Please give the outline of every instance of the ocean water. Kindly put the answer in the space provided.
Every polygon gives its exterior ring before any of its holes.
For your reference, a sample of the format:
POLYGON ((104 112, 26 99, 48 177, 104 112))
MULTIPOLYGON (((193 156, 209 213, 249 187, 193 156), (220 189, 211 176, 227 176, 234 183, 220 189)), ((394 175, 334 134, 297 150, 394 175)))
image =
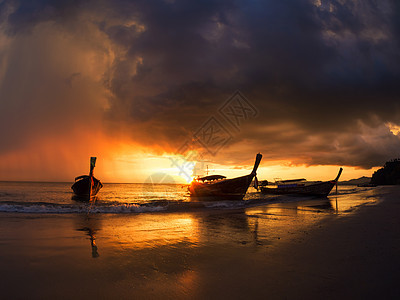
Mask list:
MULTIPOLYGON (((310 197, 301 197, 262 195, 252 187, 250 187, 243 201, 220 201, 204 202, 198 201, 194 202, 190 199, 187 185, 169 184, 109 184, 105 183, 94 201, 88 203, 75 200, 71 188, 72 183, 24 182, 0 182, 0 212, 13 213, 50 214, 90 213, 95 214, 121 214, 155 212, 165 212, 228 209, 255 207, 267 204, 305 201, 314 199, 310 197)), ((358 188, 354 186, 340 186, 338 194, 333 190, 329 198, 324 198, 325 207, 338 210, 337 200, 340 199, 342 213, 354 206, 361 205, 369 202, 368 198, 362 197, 362 193, 366 191, 366 188, 358 188)))

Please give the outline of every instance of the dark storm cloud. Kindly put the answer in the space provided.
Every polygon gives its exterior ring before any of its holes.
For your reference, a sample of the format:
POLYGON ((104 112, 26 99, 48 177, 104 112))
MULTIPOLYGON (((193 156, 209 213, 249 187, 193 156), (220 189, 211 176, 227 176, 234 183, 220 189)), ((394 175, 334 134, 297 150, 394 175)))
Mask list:
POLYGON ((53 22, 54 26, 67 27, 79 35, 79 24, 74 27, 70 26, 83 11, 90 16, 98 31, 110 42, 114 57, 112 66, 104 72, 104 86, 111 92, 110 107, 105 116, 113 131, 124 127, 135 140, 147 145, 168 145, 169 149, 176 149, 195 132, 207 118, 216 113, 225 100, 237 89, 247 96, 259 112, 258 119, 248 120, 235 135, 232 144, 239 147, 244 141, 273 159, 287 159, 297 163, 318 164, 341 164, 367 167, 380 165, 386 160, 399 155, 400 140, 385 127, 385 123, 400 124, 399 86, 400 58, 400 8, 396 1, 323 0, 271 1, 171 1, 76 1, 2 2, 2 8, 11 3, 14 8, 7 16, 7 34, 12 37, 27 33, 42 22, 53 22), (282 134, 281 130, 293 130, 297 135, 282 134))
POLYGON ((38 23, 57 20, 57 22, 62 22, 69 18, 78 12, 80 6, 81 0, 61 0, 57 1, 51 0, 40 0, 38 1, 4 1, 1 5, 0 9, 4 12, 8 10, 13 10, 12 14, 7 16, 8 28, 8 34, 14 35, 22 32, 29 33, 38 23))

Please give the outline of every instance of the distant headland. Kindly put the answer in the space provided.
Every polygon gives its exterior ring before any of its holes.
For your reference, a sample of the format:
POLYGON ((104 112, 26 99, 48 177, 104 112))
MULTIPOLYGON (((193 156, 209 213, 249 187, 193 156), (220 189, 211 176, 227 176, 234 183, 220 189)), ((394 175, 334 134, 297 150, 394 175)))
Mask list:
POLYGON ((345 181, 341 181, 337 184, 342 185, 360 185, 369 184, 371 180, 371 177, 368 177, 364 176, 357 179, 353 179, 345 181))

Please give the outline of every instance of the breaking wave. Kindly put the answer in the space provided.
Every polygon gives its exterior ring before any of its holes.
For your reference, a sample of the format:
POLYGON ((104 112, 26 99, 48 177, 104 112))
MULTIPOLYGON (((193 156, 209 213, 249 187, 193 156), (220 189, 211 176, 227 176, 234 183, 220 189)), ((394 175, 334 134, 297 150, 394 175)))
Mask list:
POLYGON ((5 213, 45 214, 82 214, 86 213, 97 214, 131 214, 140 213, 163 212, 172 212, 204 210, 223 209, 234 209, 247 208, 268 203, 287 202, 282 199, 274 199, 239 201, 188 202, 182 201, 170 201, 168 200, 154 201, 147 203, 123 203, 117 202, 105 203, 107 202, 91 203, 62 204, 43 202, 19 202, 9 201, 0 203, 0 212, 5 213))
POLYGON ((132 213, 155 212, 165 210, 165 207, 161 206, 152 206, 133 204, 117 204, 107 205, 85 204, 60 204, 40 202, 34 203, 13 202, 5 203, 4 202, 0 204, 0 212, 17 213, 40 214, 71 214, 94 213, 112 214, 125 213, 132 213))

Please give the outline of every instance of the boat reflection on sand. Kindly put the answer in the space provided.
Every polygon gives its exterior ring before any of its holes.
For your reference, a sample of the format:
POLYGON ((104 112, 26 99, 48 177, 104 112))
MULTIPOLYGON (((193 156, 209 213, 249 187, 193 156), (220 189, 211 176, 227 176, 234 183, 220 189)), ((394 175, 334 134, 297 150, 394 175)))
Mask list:
POLYGON ((90 242, 92 254, 92 258, 96 258, 99 257, 98 248, 96 244, 96 237, 95 235, 99 228, 98 220, 90 217, 91 216, 85 216, 85 218, 80 226, 83 226, 75 230, 86 232, 90 239, 90 242))

